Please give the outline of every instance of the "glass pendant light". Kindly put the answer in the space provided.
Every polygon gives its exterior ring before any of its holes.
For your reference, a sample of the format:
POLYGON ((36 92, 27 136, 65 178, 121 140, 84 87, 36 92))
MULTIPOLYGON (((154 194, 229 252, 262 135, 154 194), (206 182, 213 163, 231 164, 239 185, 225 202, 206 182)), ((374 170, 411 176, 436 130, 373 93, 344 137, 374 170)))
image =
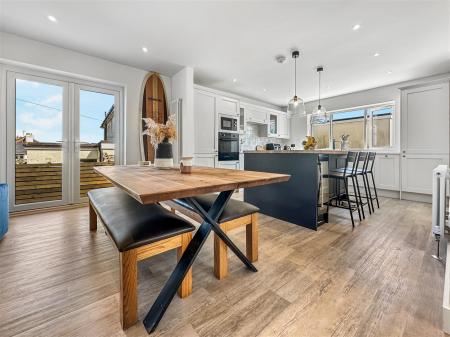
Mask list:
POLYGON ((297 82, 297 72, 296 61, 299 56, 299 52, 300 51, 296 50, 292 52, 292 57, 294 60, 294 68, 295 88, 294 97, 289 101, 287 110, 291 115, 292 116, 306 116, 306 112, 304 102, 301 98, 297 96, 296 88, 297 82))
POLYGON ((318 66, 317 69, 318 74, 319 78, 319 88, 318 105, 316 110, 312 112, 312 117, 314 118, 315 122, 317 122, 321 121, 326 122, 328 115, 327 117, 327 112, 325 108, 321 104, 321 74, 323 70, 323 66, 318 66))

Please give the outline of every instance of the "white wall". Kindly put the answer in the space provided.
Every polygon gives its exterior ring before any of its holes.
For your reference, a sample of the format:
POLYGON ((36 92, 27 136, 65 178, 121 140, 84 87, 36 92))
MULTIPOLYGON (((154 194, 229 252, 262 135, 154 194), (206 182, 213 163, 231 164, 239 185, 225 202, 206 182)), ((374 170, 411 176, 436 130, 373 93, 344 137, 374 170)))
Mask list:
POLYGON ((194 129, 194 82, 193 84, 194 72, 192 67, 185 67, 172 77, 172 99, 182 99, 181 118, 182 148, 181 152, 182 156, 194 156, 194 144, 195 140, 194 129))
MULTIPOLYGON (((148 71, 127 66, 77 52, 9 34, 0 32, 0 63, 13 64, 20 66, 31 67, 36 70, 52 72, 61 75, 123 87, 124 91, 123 104, 126 122, 126 162, 130 164, 140 160, 140 118, 139 103, 141 99, 140 93, 143 80, 148 71)), ((171 98, 171 79, 166 76, 161 76, 167 89, 166 96, 169 102, 171 98)), ((0 103, 4 114, 5 108, 5 88, 3 77, 0 93, 0 103)), ((0 155, 2 155, 6 136, 4 130, 0 129, 0 155)), ((0 167, 0 182, 5 180, 5 169, 0 167)))

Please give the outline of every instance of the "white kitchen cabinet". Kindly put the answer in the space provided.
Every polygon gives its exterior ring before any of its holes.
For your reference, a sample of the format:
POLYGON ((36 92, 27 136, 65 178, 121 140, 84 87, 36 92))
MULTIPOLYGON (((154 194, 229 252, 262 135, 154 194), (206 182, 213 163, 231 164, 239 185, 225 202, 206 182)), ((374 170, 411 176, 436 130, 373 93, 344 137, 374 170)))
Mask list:
POLYGON ((401 126, 402 152, 406 154, 449 154, 449 83, 444 83, 436 84, 410 88, 402 90, 401 121, 401 126))
POLYGON ((450 102, 449 91, 449 82, 444 82, 406 88, 402 89, 401 122, 401 182, 402 192, 409 192, 427 194, 432 194, 432 171, 437 165, 444 164, 448 164, 449 144, 449 106, 450 102))
POLYGON ((217 97, 217 112, 218 114, 229 115, 235 117, 239 117, 240 114, 239 109, 239 101, 238 101, 234 99, 225 97, 219 97, 221 96, 217 97))
POLYGON ((381 189, 399 191, 400 189, 400 154, 387 154, 377 153, 375 158, 374 171, 374 177, 377 189, 381 189))
POLYGON ((227 169, 234 169, 238 170, 240 169, 240 165, 239 161, 219 161, 217 167, 227 169))
POLYGON ((282 114, 282 113, 278 115, 278 138, 290 139, 290 128, 289 121, 288 117, 284 114, 282 114))
POLYGON ((246 114, 246 118, 247 122, 253 123, 264 124, 268 124, 268 116, 267 112, 262 109, 252 108, 254 107, 248 107, 245 112, 246 114))
POLYGON ((194 114, 195 136, 195 154, 209 154, 217 152, 217 133, 218 135, 217 126, 216 101, 216 96, 207 92, 195 90, 194 97, 194 114))
POLYGON ((194 157, 194 165, 197 166, 201 166, 210 167, 215 168, 213 167, 218 167, 218 155, 216 154, 195 154, 194 157))
POLYGON ((278 114, 273 113, 269 113, 269 120, 267 136, 270 137, 278 137, 279 135, 279 125, 278 118, 279 118, 278 114))
POLYGON ((443 164, 448 164, 449 159, 448 155, 433 155, 403 154, 401 164, 402 188, 402 192, 410 192, 426 194, 432 194, 432 171, 437 166, 443 164))
POLYGON ((239 156, 239 165, 241 170, 244 170, 245 169, 244 160, 245 156, 244 153, 240 153, 239 156))

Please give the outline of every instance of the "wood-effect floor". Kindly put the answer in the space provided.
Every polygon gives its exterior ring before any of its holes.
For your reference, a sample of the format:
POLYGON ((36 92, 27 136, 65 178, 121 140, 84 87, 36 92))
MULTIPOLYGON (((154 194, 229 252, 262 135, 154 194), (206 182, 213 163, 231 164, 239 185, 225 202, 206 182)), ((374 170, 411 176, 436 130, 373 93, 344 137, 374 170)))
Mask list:
MULTIPOLYGON (((265 216, 260 216, 260 252, 257 273, 248 272, 230 252, 230 276, 220 282, 213 277, 212 235, 193 267, 193 295, 183 300, 175 298, 153 336, 189 337, 224 336, 307 336, 311 337, 334 336, 406 336, 410 337, 445 336, 440 330, 444 267, 430 257, 435 247, 430 231, 431 208, 429 204, 382 199, 381 209, 352 229, 347 212, 340 210, 333 211, 330 224, 324 225, 316 232, 265 216)), ((124 332, 120 329, 118 303, 118 255, 101 229, 96 233, 89 233, 87 207, 16 217, 11 220, 9 233, 0 243, 0 336, 97 336, 148 336, 141 322, 124 332)), ((139 314, 141 321, 175 264, 175 251, 142 262, 139 266, 139 314)), ((245 243, 245 232, 239 230, 230 235, 242 248, 245 243)))

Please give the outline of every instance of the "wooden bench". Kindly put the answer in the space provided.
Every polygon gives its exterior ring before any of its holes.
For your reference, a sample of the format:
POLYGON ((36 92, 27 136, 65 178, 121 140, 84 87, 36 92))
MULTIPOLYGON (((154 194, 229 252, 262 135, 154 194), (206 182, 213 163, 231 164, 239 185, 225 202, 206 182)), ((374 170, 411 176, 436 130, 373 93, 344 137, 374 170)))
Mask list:
MULTIPOLYGON (((226 233, 234 229, 245 226, 246 228, 246 256, 252 262, 258 261, 258 216, 259 208, 253 205, 231 198, 218 221, 222 230, 226 233)), ((228 261, 227 254, 228 246, 214 233, 214 274, 219 281, 228 275, 228 261)), ((170 207, 172 211, 178 211, 188 217, 198 222, 201 222, 201 218, 187 202, 185 199, 176 199, 169 201, 163 203, 170 207)), ((217 196, 213 194, 205 194, 194 198, 205 210, 211 207, 217 196)))
MULTIPOLYGON (((105 188, 88 191, 89 203, 89 224, 91 232, 97 230, 97 216, 101 220, 108 235, 112 240, 120 255, 120 316, 123 329, 130 327, 137 322, 137 262, 172 249, 177 249, 177 255, 179 259, 192 238, 192 232, 195 228, 192 224, 157 204, 142 205, 117 187, 105 188)), ((182 299, 192 293, 192 270, 189 270, 177 292, 182 299)))

